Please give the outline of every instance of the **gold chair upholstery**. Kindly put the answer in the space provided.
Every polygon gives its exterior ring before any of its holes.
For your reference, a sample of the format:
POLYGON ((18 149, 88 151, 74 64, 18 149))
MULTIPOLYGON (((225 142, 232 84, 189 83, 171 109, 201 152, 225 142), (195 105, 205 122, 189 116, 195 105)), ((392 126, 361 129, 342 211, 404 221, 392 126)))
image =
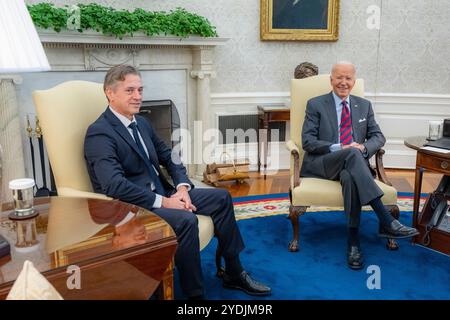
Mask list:
MULTIPOLYGON (((85 81, 68 81, 47 90, 33 91, 33 98, 45 139, 45 143, 55 179, 58 195, 72 197, 82 197, 106 199, 111 199, 102 194, 94 193, 87 170, 84 157, 84 139, 88 126, 95 121, 106 108, 108 103, 104 93, 102 84, 85 81)), ((206 216, 198 215, 200 246, 202 250, 209 242, 214 234, 212 219, 206 216)))
MULTIPOLYGON (((307 208, 311 206, 320 206, 343 207, 343 198, 340 182, 316 178, 300 178, 300 172, 304 154, 302 147, 301 135, 307 101, 314 97, 328 93, 332 90, 329 75, 318 75, 302 79, 293 79, 291 82, 291 106, 290 110, 291 130, 291 140, 287 142, 287 146, 290 151, 290 173, 291 177, 289 194, 291 205, 290 203, 289 217, 293 226, 293 239, 289 244, 289 251, 298 251, 299 243, 299 216, 306 212, 307 208)), ((397 191, 387 179, 382 162, 382 156, 385 150, 380 150, 375 157, 377 178, 376 182, 385 193, 381 200, 388 208, 394 217, 398 219, 399 211, 397 204, 397 191)), ((364 83, 362 79, 357 79, 351 94, 357 96, 364 97, 364 83)), ((398 248, 397 244, 394 240, 388 239, 388 248, 394 250, 398 248)))

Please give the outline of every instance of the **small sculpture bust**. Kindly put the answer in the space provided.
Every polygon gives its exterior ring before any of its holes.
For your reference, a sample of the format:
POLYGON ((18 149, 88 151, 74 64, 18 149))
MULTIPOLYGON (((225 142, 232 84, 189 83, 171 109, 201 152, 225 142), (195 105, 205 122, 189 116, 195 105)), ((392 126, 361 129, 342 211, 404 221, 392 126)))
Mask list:
POLYGON ((319 70, 317 66, 309 62, 301 62, 295 69, 294 74, 294 78, 297 79, 301 79, 316 75, 318 75, 319 70))

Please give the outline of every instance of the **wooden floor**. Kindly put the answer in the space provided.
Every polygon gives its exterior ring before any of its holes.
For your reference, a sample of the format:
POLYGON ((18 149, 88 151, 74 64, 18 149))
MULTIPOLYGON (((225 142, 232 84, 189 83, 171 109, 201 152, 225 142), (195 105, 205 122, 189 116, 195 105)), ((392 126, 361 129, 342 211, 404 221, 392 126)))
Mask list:
MULTIPOLYGON (((264 194, 281 193, 287 193, 289 188, 289 170, 282 170, 277 173, 278 174, 268 175, 265 181, 263 175, 257 172, 250 172, 250 179, 247 179, 243 184, 237 184, 233 181, 220 183, 220 186, 228 189, 233 197, 264 194)), ((387 174, 394 187, 400 192, 409 192, 413 193, 414 189, 414 170, 386 169, 387 174)), ((425 173, 422 186, 422 192, 427 193, 435 190, 442 176, 441 174, 425 173)))

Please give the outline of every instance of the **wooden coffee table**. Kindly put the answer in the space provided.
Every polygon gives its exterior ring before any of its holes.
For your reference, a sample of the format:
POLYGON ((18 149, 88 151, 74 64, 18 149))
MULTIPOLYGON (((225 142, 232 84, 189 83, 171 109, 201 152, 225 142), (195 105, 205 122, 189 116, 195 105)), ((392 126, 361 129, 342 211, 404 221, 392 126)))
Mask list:
POLYGON ((64 299, 147 299, 155 292, 160 299, 173 299, 173 259, 177 244, 176 237, 170 226, 163 220, 148 210, 119 201, 98 200, 83 198, 51 197, 43 199, 36 199, 35 208, 39 213, 36 219, 38 245, 28 248, 23 252, 17 252, 15 248, 16 239, 15 222, 7 217, 13 210, 11 204, 4 205, 0 217, 0 232, 11 244, 11 261, 4 260, 0 268, 0 299, 5 299, 21 269, 25 260, 30 260, 34 265, 52 284, 64 299), (74 288, 67 284, 73 282, 68 278, 75 275, 75 268, 79 268, 80 288, 74 288))

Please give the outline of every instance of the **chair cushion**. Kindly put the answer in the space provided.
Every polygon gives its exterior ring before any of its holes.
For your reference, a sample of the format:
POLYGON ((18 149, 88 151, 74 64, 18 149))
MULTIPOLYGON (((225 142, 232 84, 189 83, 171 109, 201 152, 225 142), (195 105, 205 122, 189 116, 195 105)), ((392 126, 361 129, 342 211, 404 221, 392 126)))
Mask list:
POLYGON ((16 280, 7 297, 7 300, 64 300, 52 285, 34 266, 32 262, 26 260, 24 263, 23 268, 16 280))
POLYGON ((214 235, 214 227, 212 219, 208 216, 197 215, 198 221, 199 234, 200 244, 200 250, 207 246, 210 241, 214 235))
MULTIPOLYGON (((322 206, 341 207, 344 205, 343 200, 341 184, 337 181, 315 178, 301 178, 299 186, 293 189, 292 196, 292 204, 295 206, 322 206)), ((374 180, 384 193, 381 201, 386 205, 397 205, 397 192, 395 188, 387 185, 378 180, 374 180)))

